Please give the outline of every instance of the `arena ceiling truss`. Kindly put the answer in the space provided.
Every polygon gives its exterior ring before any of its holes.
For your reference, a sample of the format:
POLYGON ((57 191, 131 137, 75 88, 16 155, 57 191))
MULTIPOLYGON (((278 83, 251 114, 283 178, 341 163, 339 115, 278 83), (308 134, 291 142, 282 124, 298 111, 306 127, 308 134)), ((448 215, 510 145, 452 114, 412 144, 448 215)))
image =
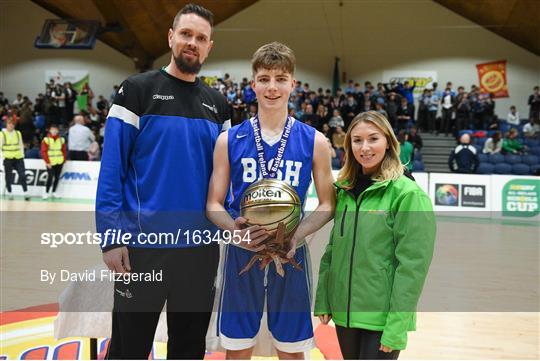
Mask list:
MULTIPOLYGON (((155 60, 169 51, 165 35, 170 27, 171 20, 179 9, 189 2, 185 0, 80 0, 75 2, 71 0, 31 0, 35 3, 61 18, 82 20, 86 19, 99 20, 105 30, 98 36, 100 40, 133 60, 137 69, 142 70, 150 69, 155 60)), ((535 54, 540 56, 540 0, 432 0, 435 2, 535 54)), ((197 3, 210 9, 215 15, 215 24, 218 24, 255 3, 258 0, 198 0, 197 3)))
POLYGON ((540 0, 534 0, 433 0, 433 1, 491 31, 525 49, 539 56, 540 56, 540 0))

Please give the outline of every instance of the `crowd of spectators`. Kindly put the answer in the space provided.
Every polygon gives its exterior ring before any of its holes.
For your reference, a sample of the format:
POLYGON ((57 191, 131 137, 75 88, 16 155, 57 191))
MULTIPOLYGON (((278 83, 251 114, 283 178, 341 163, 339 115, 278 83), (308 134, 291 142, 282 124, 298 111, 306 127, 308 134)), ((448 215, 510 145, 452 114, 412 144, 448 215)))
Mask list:
MULTIPOLYGON (((60 128, 60 135, 66 138, 71 149, 69 153, 69 159, 78 160, 99 160, 103 141, 104 127, 111 101, 100 95, 97 100, 88 84, 84 85, 80 91, 75 90, 71 83, 56 83, 52 80, 44 86, 45 91, 41 93, 32 101, 29 97, 19 93, 11 103, 0 91, 0 118, 4 127, 8 119, 14 119, 17 125, 16 129, 21 131, 24 144, 26 158, 40 158, 40 143, 47 134, 48 129, 53 123, 60 128), (88 156, 75 155, 74 151, 84 151, 88 156), (79 126, 85 127, 88 131, 81 132, 79 126), (85 149, 76 149, 83 143, 85 149), (80 134, 84 133, 85 140, 81 140, 80 134), (70 138, 70 132, 75 136, 70 138)), ((116 85, 111 98, 118 89, 116 85)))
POLYGON ((518 125, 507 123, 505 127, 509 130, 503 134, 500 130, 482 131, 463 131, 456 147, 451 153, 448 162, 450 171, 460 173, 475 173, 490 174, 494 172, 501 174, 511 173, 524 175, 531 174, 540 175, 540 125, 531 117, 527 123, 518 125))
MULTIPOLYGON (((361 112, 371 110, 378 111, 388 118, 397 135, 403 132, 400 138, 405 148, 411 149, 405 142, 411 143, 415 152, 422 148, 422 140, 417 131, 429 132, 438 135, 443 133, 447 136, 453 135, 457 140, 462 130, 486 130, 495 131, 504 129, 505 125, 514 126, 522 123, 514 105, 506 120, 500 120, 495 113, 495 101, 492 94, 483 94, 478 86, 472 85, 468 92, 460 85, 455 91, 452 82, 447 82, 444 90, 439 90, 436 82, 430 88, 424 89, 421 95, 415 100, 414 93, 417 84, 406 81, 402 84, 398 82, 372 84, 369 80, 362 84, 350 80, 344 89, 338 88, 334 95, 330 89, 317 88, 313 90, 308 83, 297 82, 289 101, 289 114, 314 127, 327 136, 335 156, 332 162, 334 169, 339 169, 343 160, 343 143, 345 133, 354 116, 361 112)), ((227 73, 224 78, 213 81, 211 86, 226 96, 231 107, 232 125, 237 124, 257 112, 255 95, 247 78, 243 78, 241 82, 235 83, 227 73)), ((538 137, 540 106, 539 90, 536 86, 528 100, 530 122, 523 129, 525 136, 538 137)), ((404 163, 410 168, 413 158, 404 163)))
MULTIPOLYGON (((462 85, 454 89, 452 82, 447 82, 443 90, 439 90, 437 82, 425 90, 415 99, 414 92, 417 84, 406 81, 402 84, 398 82, 372 84, 369 80, 362 84, 350 80, 344 88, 338 88, 335 93, 323 88, 312 89, 308 83, 297 81, 289 100, 289 114, 323 132, 328 138, 334 157, 332 161, 334 169, 340 168, 344 153, 343 144, 346 131, 354 116, 361 112, 371 110, 378 111, 387 117, 401 141, 411 143, 415 152, 422 148, 422 139, 417 132, 422 131, 459 137, 460 132, 466 129, 501 131, 503 123, 511 127, 518 126, 522 121, 516 107, 512 106, 506 120, 501 121, 495 114, 495 101, 491 94, 482 94, 476 85, 472 85, 468 93, 462 85)), ((68 138, 68 150, 70 132, 81 134, 81 126, 89 128, 92 137, 87 149, 74 149, 77 159, 81 159, 81 151, 87 152, 90 160, 98 159, 103 140, 104 126, 110 105, 118 88, 116 84, 109 99, 100 94, 96 100, 89 86, 85 85, 79 94, 70 83, 61 84, 51 81, 33 102, 21 93, 11 103, 0 92, 0 116, 4 122, 11 117, 17 121, 17 127, 23 135, 28 157, 38 156, 40 142, 50 124, 58 124, 62 135, 68 138), (80 108, 77 101, 80 95, 86 95, 86 109, 80 113, 83 117, 74 117, 74 112, 80 108)), ((236 83, 229 75, 212 81, 210 85, 226 97, 230 106, 232 126, 256 114, 258 101, 247 77, 236 83)), ((536 86, 528 100, 530 121, 523 129, 525 136, 536 137, 540 134, 540 97, 539 90, 536 86)), ((499 133, 484 144, 494 151, 500 148, 504 151, 505 147, 522 151, 499 133)), ((82 142, 77 141, 78 148, 82 142)))

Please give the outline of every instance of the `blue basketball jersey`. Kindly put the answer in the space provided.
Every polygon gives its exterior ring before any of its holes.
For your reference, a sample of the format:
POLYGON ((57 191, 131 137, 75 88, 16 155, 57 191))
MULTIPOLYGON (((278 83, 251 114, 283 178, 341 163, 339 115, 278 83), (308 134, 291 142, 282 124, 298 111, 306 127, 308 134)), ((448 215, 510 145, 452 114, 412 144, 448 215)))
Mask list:
MULTIPOLYGON (((230 167, 231 188, 226 208, 235 220, 240 214, 240 204, 243 192, 253 183, 263 178, 258 162, 253 127, 253 118, 241 123, 228 130, 228 152, 230 167)), ((299 195, 303 207, 307 192, 311 182, 312 165, 314 148, 315 128, 293 119, 291 131, 284 154, 277 172, 277 179, 284 181, 293 187, 299 195)), ((268 168, 270 169, 277 154, 280 142, 270 145, 263 138, 262 142, 268 168)))
MULTIPOLYGON (((265 304, 268 312, 268 326, 275 348, 285 352, 307 352, 314 347, 313 333, 310 308, 311 300, 311 276, 309 254, 306 243, 297 248, 295 260, 302 267, 302 271, 297 270, 289 263, 283 265, 286 274, 283 278, 277 275, 275 265, 271 263, 261 270, 257 264, 246 273, 239 275, 240 270, 252 259, 254 252, 231 245, 226 246, 223 265, 217 331, 222 346, 228 349, 245 349, 255 345, 265 304)), ((253 118, 228 130, 228 149, 231 185, 226 207, 233 218, 238 218, 242 195, 249 186, 262 178, 253 128, 253 118)), ((278 168, 276 178, 289 184, 298 192, 303 208, 311 179, 315 134, 315 129, 298 121, 293 119, 290 133, 283 157, 278 168)), ((280 145, 279 136, 272 145, 263 136, 262 143, 268 168, 270 170, 280 145)))

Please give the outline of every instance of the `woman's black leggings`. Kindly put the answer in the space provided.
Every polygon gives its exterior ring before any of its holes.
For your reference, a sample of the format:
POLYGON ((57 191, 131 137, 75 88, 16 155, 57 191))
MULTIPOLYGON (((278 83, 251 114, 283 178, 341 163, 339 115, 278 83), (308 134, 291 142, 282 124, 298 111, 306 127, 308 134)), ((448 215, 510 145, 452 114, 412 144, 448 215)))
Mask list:
POLYGON ((348 328, 335 325, 341 351, 344 359, 349 360, 357 359, 358 360, 397 360, 400 352, 398 349, 388 353, 379 350, 382 333, 381 331, 373 331, 356 328, 348 328))

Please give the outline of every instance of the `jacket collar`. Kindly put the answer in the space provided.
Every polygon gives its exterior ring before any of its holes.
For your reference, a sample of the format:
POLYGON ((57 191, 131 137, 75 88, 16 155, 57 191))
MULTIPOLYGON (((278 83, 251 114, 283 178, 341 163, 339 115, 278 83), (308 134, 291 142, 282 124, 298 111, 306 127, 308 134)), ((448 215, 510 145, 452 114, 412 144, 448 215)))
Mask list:
MULTIPOLYGON (((391 180, 387 180, 383 181, 379 181, 374 183, 363 192, 364 193, 377 189, 381 188, 385 188, 390 184, 391 180)), ((341 182, 338 181, 334 182, 334 186, 335 186, 338 192, 341 191, 347 192, 348 194, 352 195, 351 191, 343 187, 348 186, 349 182, 350 181, 346 180, 341 182)))

